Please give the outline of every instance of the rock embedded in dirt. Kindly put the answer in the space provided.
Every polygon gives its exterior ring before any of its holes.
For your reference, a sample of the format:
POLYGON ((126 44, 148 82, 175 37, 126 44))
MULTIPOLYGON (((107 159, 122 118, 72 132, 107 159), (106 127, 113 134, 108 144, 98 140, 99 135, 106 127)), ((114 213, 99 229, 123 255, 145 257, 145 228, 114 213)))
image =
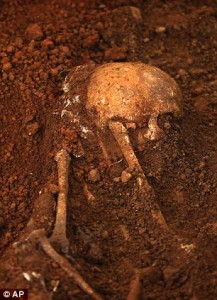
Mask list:
POLYGON ((26 125, 26 130, 28 134, 28 135, 32 136, 35 135, 38 131, 40 127, 40 125, 36 122, 29 124, 26 125))
POLYGON ((6 49, 6 52, 10 54, 14 52, 15 50, 14 46, 12 45, 8 45, 6 49))
POLYGON ((138 7, 132 6, 130 6, 130 8, 132 15, 136 21, 137 22, 140 24, 141 24, 143 20, 141 11, 138 7))
POLYGON ((119 177, 115 177, 114 176, 113 181, 116 183, 120 182, 121 178, 119 177))
POLYGON ((197 85, 192 91, 193 95, 196 96, 203 94, 203 93, 205 90, 204 86, 200 85, 197 85))
POLYGON ((23 39, 19 37, 16 37, 14 41, 14 45, 18 48, 19 48, 19 49, 23 47, 23 39))
POLYGON ((59 186, 55 184, 51 183, 49 183, 48 186, 47 185, 49 191, 53 194, 58 194, 59 192, 59 186))
POLYGON ((95 168, 96 169, 92 169, 89 173, 88 176, 88 180, 94 183, 100 181, 100 174, 99 170, 95 168))
POLYGON ((125 170, 124 170, 121 175, 121 179, 122 183, 126 183, 132 178, 132 174, 128 172, 125 170))
POLYGON ((22 51, 17 51, 14 55, 15 58, 17 59, 21 59, 23 56, 24 55, 22 51))
POLYGON ((42 48, 51 49, 55 48, 54 47, 54 45, 53 41, 47 38, 48 39, 43 40, 41 43, 42 48))
POLYGON ((51 68, 50 71, 51 76, 52 76, 54 77, 58 75, 59 71, 59 69, 57 68, 51 68))
POLYGON ((9 57, 5 54, 1 60, 1 63, 4 64, 9 62, 9 57))
POLYGON ((158 33, 163 33, 167 31, 165 30, 167 30, 165 26, 158 26, 157 28, 156 26, 155 32, 158 33))
POLYGON ((9 62, 7 62, 3 64, 2 69, 2 70, 6 72, 10 70, 12 68, 12 64, 9 62))

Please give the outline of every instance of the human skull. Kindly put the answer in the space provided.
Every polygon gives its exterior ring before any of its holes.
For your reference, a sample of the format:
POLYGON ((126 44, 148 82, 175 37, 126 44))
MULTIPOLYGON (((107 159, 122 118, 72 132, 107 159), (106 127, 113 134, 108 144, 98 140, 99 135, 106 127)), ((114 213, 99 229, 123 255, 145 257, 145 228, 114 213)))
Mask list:
POLYGON ((82 129, 82 134, 88 134, 88 127, 94 123, 96 133, 98 137, 100 145, 106 158, 110 159, 113 151, 117 147, 109 141, 108 136, 110 131, 118 144, 121 152, 124 156, 129 166, 143 173, 132 147, 128 133, 128 127, 136 128, 138 124, 144 124, 144 120, 147 120, 148 125, 142 132, 142 139, 156 140, 162 136, 162 131, 158 125, 158 117, 163 114, 170 113, 176 118, 180 118, 183 113, 182 98, 180 89, 174 80, 167 74, 156 67, 144 64, 140 62, 125 63, 111 63, 100 65, 88 65, 75 67, 66 78, 63 88, 65 92, 64 98, 65 108, 63 112, 69 115, 73 123, 76 123, 78 127, 82 129))
MULTIPOLYGON (((88 150, 94 145, 99 145, 105 158, 110 162, 123 155, 129 168, 137 178, 136 183, 136 191, 146 199, 152 199, 147 195, 153 195, 153 190, 149 183, 135 154, 128 132, 128 128, 143 129, 142 134, 145 139, 155 140, 162 136, 162 131, 158 125, 158 116, 169 113, 176 118, 180 118, 183 114, 182 96, 179 88, 175 81, 168 75, 156 67, 144 64, 140 62, 126 63, 111 63, 100 65, 93 64, 74 67, 65 80, 63 87, 64 92, 63 99, 64 108, 61 113, 61 117, 66 116, 70 126, 77 130, 81 138, 88 143, 88 150)), ((154 218, 165 227, 165 221, 158 205, 152 208, 154 218)), ((94 199, 90 194, 86 185, 84 185, 84 191, 88 199, 94 199)), ((77 158, 82 155, 72 152, 77 158)), ((86 151, 81 151, 83 156, 86 151)))
POLYGON ((149 132, 147 136, 150 140, 155 140, 161 135, 161 131, 157 124, 157 119, 160 114, 171 113, 177 118, 181 117, 183 113, 181 92, 175 81, 167 74, 156 67, 138 62, 134 63, 110 63, 98 66, 91 75, 88 87, 86 109, 92 117, 99 128, 107 126, 110 121, 119 121, 123 123, 136 123, 143 122, 143 118, 149 118, 149 132))

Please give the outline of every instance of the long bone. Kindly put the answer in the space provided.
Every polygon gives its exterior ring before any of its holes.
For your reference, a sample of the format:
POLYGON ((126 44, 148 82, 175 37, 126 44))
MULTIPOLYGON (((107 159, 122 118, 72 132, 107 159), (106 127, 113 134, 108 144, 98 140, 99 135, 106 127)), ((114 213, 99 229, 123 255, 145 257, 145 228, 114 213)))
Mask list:
MULTIPOLYGON (((113 134, 122 151, 123 154, 130 168, 132 168, 137 171, 138 175, 137 179, 137 183, 139 188, 139 194, 145 198, 149 198, 151 194, 155 194, 153 189, 149 184, 132 147, 126 127, 120 122, 110 121, 109 123, 109 127, 113 134)), ((151 212, 152 216, 161 227, 168 231, 170 229, 169 228, 157 203, 155 201, 155 203, 151 212)))
POLYGON ((66 253, 68 252, 69 244, 66 234, 67 209, 67 205, 68 183, 69 166, 71 158, 68 153, 65 149, 62 149, 56 154, 55 159, 57 161, 58 177, 59 192, 58 197, 56 213, 56 219, 54 229, 52 234, 50 238, 51 243, 58 247, 60 247, 63 252, 66 253))
POLYGON ((77 285, 87 294, 93 299, 96 300, 103 300, 103 298, 91 288, 88 284, 72 265, 70 263, 65 257, 56 252, 51 243, 50 244, 50 239, 47 238, 44 229, 40 229, 33 231, 29 236, 30 239, 40 244, 46 254, 52 258, 67 274, 68 276, 72 278, 77 285))
POLYGON ((123 155, 127 162, 129 167, 134 169, 140 174, 138 174, 146 188, 150 191, 151 187, 148 182, 139 163, 131 144, 128 134, 127 130, 124 125, 120 122, 109 121, 109 127, 113 134, 122 151, 123 155))
MULTIPOLYGON (((53 245, 56 246, 66 253, 68 252, 69 242, 66 235, 66 213, 67 205, 68 183, 68 175, 69 171, 70 157, 68 153, 65 149, 61 149, 55 156, 55 160, 57 161, 58 175, 59 190, 58 201, 56 211, 56 219, 54 229, 52 234, 50 238, 47 238, 45 228, 40 228, 38 229, 34 219, 35 218, 31 219, 27 227, 27 231, 32 230, 25 240, 31 240, 41 245, 42 248, 46 254, 54 260, 81 289, 93 299, 98 300, 102 300, 102 297, 94 291, 84 279, 78 272, 63 255, 59 254, 54 248, 53 245)), ((50 211, 49 207, 44 206, 46 210, 47 207, 48 212, 50 211)), ((53 202, 49 201, 49 206, 53 202)), ((41 206, 44 202, 40 201, 41 206)))

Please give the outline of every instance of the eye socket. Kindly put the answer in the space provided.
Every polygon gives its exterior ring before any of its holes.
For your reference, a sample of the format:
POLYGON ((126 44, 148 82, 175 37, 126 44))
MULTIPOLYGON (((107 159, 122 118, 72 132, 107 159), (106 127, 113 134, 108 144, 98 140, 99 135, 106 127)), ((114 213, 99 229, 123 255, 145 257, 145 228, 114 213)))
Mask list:
POLYGON ((158 125, 161 129, 166 130, 171 129, 169 128, 173 127, 173 114, 171 113, 164 113, 166 114, 159 115, 158 118, 157 123, 158 121, 158 125))

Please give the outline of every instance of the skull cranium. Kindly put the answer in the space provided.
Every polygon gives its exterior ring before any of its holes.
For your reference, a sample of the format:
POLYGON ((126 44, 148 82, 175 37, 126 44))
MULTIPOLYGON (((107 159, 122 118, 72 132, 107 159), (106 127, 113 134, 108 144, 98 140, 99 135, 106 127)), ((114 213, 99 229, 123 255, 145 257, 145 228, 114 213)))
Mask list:
POLYGON ((69 113, 79 125, 82 121, 87 118, 83 116, 85 111, 86 115, 95 125, 100 145, 105 156, 109 158, 107 150, 109 146, 107 140, 108 129, 110 129, 124 156, 129 166, 137 170, 141 175, 142 170, 131 145, 128 133, 127 128, 138 123, 142 123, 144 119, 148 119, 148 129, 143 134, 147 140, 156 140, 162 135, 162 131, 157 123, 158 116, 166 113, 170 113, 178 118, 182 116, 183 112, 182 99, 181 91, 175 81, 167 74, 156 67, 144 64, 140 62, 133 62, 131 63, 111 63, 100 65, 95 65, 79 66, 73 69, 65 81, 64 89, 67 95, 67 103, 73 104, 72 109, 69 113))
POLYGON ((145 116, 149 118, 149 130, 147 137, 152 140, 157 139, 160 135, 161 131, 157 124, 157 117, 162 114, 167 113, 171 113, 176 117, 181 117, 183 112, 180 89, 174 80, 164 72, 155 67, 141 63, 108 63, 100 66, 96 68, 90 79, 88 90, 86 107, 88 112, 92 114, 99 128, 106 127, 110 121, 118 121, 126 123, 135 123, 142 122, 145 116))

